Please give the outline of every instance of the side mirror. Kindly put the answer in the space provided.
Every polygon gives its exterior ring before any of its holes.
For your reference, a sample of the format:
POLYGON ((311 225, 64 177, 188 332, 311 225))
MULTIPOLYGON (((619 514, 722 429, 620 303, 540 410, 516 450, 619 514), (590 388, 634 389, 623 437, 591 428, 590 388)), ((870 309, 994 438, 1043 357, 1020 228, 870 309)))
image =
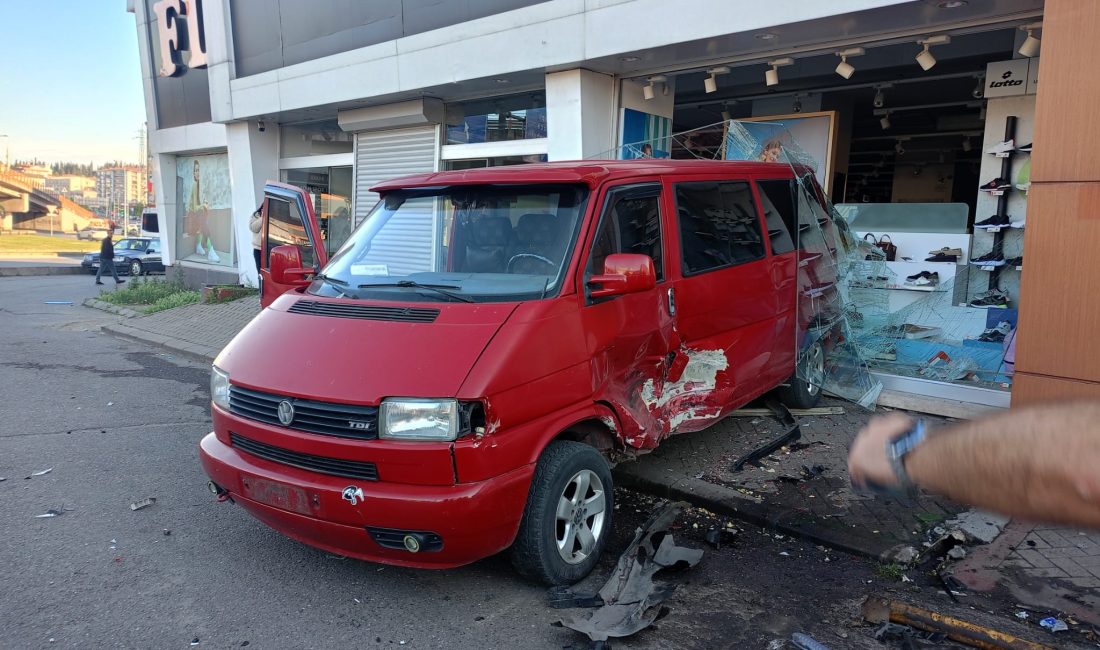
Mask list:
POLYGON ((271 281, 277 284, 293 284, 304 285, 309 283, 308 277, 314 273, 313 269, 302 267, 301 252, 297 246, 291 245, 281 245, 270 250, 269 257, 269 270, 271 281))
POLYGON ((656 275, 652 258, 646 255, 621 253, 608 255, 605 260, 603 274, 590 277, 588 281, 589 295, 593 298, 601 298, 642 292, 654 288, 656 284, 656 275))

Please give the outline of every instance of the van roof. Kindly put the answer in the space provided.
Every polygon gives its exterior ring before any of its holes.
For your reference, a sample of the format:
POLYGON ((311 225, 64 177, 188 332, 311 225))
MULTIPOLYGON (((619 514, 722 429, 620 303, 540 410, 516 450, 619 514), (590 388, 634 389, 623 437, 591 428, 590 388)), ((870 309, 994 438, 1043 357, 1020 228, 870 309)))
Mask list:
POLYGON ((766 172, 773 175, 780 170, 790 170, 791 166, 785 163, 773 163, 733 161, 650 159, 631 160, 589 160, 540 163, 416 174, 388 180, 371 187, 371 191, 382 193, 400 188, 473 184, 564 183, 583 183, 592 188, 604 181, 643 176, 677 173, 698 173, 721 172, 748 174, 766 172))

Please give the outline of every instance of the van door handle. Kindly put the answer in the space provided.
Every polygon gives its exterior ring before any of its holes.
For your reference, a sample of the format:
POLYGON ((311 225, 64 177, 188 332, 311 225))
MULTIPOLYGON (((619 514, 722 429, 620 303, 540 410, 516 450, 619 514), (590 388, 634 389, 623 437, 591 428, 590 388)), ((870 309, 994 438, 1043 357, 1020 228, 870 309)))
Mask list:
POLYGON ((674 316, 676 312, 676 308, 674 292, 673 288, 669 288, 667 292, 668 308, 670 316, 674 316))

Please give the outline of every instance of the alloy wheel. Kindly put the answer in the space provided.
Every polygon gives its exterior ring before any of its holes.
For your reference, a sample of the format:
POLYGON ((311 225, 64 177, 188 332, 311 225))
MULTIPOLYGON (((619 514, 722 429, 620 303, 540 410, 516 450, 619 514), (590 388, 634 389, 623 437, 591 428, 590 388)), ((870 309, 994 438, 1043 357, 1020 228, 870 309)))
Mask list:
POLYGON ((600 537, 603 533, 606 516, 606 493, 602 482, 597 474, 587 469, 582 469, 567 482, 559 498, 556 510, 556 546, 562 559, 569 564, 577 564, 583 562, 594 550, 600 537))
POLYGON ((824 360, 824 356, 822 347, 820 343, 816 343, 807 351, 806 368, 806 374, 807 390, 811 396, 815 396, 820 391, 825 379, 824 360))

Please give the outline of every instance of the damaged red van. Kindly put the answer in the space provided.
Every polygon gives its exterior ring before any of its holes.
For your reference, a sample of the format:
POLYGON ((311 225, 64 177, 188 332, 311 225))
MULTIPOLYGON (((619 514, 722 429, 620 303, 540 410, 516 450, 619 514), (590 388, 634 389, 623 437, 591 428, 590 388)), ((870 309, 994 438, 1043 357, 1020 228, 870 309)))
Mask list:
POLYGON ((263 310, 215 359, 211 380, 213 431, 200 442, 200 456, 213 491, 292 539, 335 553, 382 563, 428 568, 455 567, 508 549, 519 573, 552 585, 576 582, 592 569, 608 540, 614 516, 611 463, 657 447, 669 435, 703 429, 744 404, 777 387, 789 405, 808 407, 817 402, 826 369, 817 301, 835 282, 830 234, 833 227, 817 184, 782 163, 647 160, 539 164, 407 176, 372 188, 381 198, 346 241, 335 241, 335 214, 318 220, 309 197, 296 187, 269 182, 264 203, 263 310))

